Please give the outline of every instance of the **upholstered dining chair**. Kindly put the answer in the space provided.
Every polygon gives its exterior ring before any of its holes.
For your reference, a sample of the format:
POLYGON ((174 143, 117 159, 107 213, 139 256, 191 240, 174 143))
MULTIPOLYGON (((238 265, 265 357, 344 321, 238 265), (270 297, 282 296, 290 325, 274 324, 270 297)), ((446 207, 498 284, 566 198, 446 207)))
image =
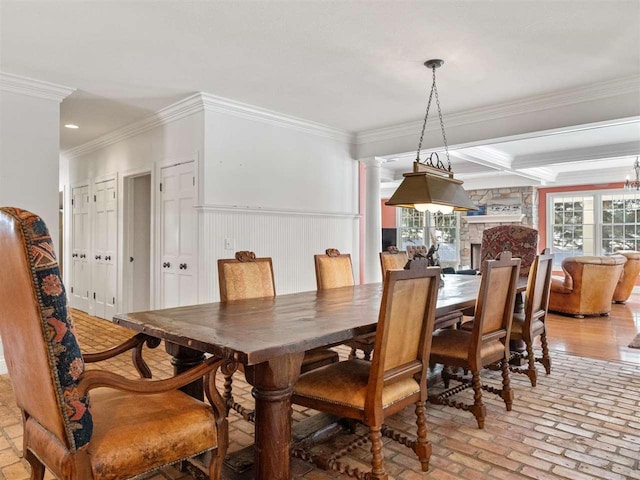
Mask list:
MULTIPOLYGON (((354 279, 350 254, 341 254, 339 250, 334 248, 330 248, 325 251, 325 254, 318 254, 314 255, 315 270, 318 290, 346 287, 354 285, 354 279)), ((345 344, 351 348, 349 359, 356 358, 357 350, 362 350, 363 354, 365 360, 370 360, 375 341, 375 334, 368 334, 357 337, 345 344)))
POLYGON ((406 252, 401 252, 397 250, 392 251, 380 252, 380 258, 382 273, 383 282, 385 278, 387 270, 396 270, 404 268, 408 261, 408 257, 406 252))
MULTIPOLYGON (((544 367, 547 375, 551 373, 551 361, 548 347, 546 321, 549 299, 553 265, 553 255, 549 253, 549 249, 545 249, 541 254, 537 255, 530 269, 525 297, 524 314, 516 314, 513 318, 510 336, 510 341, 523 342, 526 346, 526 353, 511 352, 511 359, 516 357, 527 359, 527 368, 510 366, 511 372, 527 375, 533 388, 537 383, 537 370, 534 362, 540 362, 544 367), (533 347, 533 340, 539 336, 541 340, 542 357, 535 357, 533 347)), ((467 322, 462 325, 463 329, 470 331, 473 327, 473 322, 467 322)))
POLYGON ((538 236, 538 231, 532 228, 520 225, 501 225, 494 227, 483 230, 481 246, 481 273, 483 273, 484 261, 496 259, 501 252, 506 251, 510 251, 513 257, 521 259, 520 276, 524 277, 528 276, 530 268, 537 254, 538 236))
MULTIPOLYGON (((327 366, 301 375, 294 387, 293 403, 360 421, 369 427, 368 436, 371 442, 372 468, 370 473, 358 478, 387 479, 382 452, 382 435, 394 439, 411 448, 419 458, 423 472, 428 470, 431 446, 427 439, 425 408, 427 389, 426 382, 440 271, 438 267, 428 267, 417 262, 407 270, 387 270, 375 337, 375 348, 376 354, 371 362, 360 359, 352 359, 327 366), (405 408, 414 403, 417 420, 417 440, 411 440, 398 434, 383 424, 388 416, 405 408)), ((294 451, 295 456, 313 460, 319 467, 340 471, 355 471, 340 461, 341 453, 348 451, 349 446, 327 459, 294 451)), ((360 436, 353 444, 360 445, 364 439, 360 436)))
POLYGON ((433 334, 430 362, 443 365, 442 376, 446 390, 436 395, 429 395, 429 401, 435 404, 448 406, 473 412, 479 428, 484 428, 486 408, 482 400, 482 388, 503 398, 507 411, 512 409, 513 392, 510 386, 509 367, 508 363, 510 355, 508 340, 509 340, 519 273, 520 259, 513 259, 508 251, 500 254, 497 260, 486 260, 477 299, 472 329, 446 329, 438 330, 433 334), (481 383, 480 372, 484 367, 498 363, 502 372, 502 390, 481 383), (470 405, 452 401, 450 397, 469 388, 474 388, 474 403, 470 405), (471 380, 449 370, 451 366, 471 372, 471 380), (449 389, 449 383, 452 378, 461 384, 449 389))
POLYGON ((624 265, 623 271, 617 284, 613 294, 613 302, 624 304, 630 296, 640 273, 640 251, 624 250, 615 252, 615 254, 624 256, 627 260, 624 265))
POLYGON ((549 303, 549 310, 582 319, 586 315, 594 315, 609 316, 614 292, 619 282, 627 258, 622 255, 612 255, 610 256, 586 256, 568 257, 563 260, 561 265, 565 275, 564 279, 556 278, 552 279, 549 303))
MULTIPOLYGON (((233 259, 218 259, 218 267, 219 285, 221 302, 260 298, 272 298, 276 296, 272 261, 270 257, 258 258, 252 251, 238 251, 233 259)), ((225 376, 225 385, 223 397, 228 408, 234 409, 248 421, 254 421, 255 413, 235 401, 232 394, 232 377, 235 368, 242 368, 241 364, 232 364, 228 363, 222 368, 225 376)), ((326 348, 318 348, 305 352, 300 372, 305 372, 331 363, 338 362, 339 358, 337 351, 326 348)))
POLYGON ((525 309, 524 316, 514 316, 511 329, 510 340, 520 340, 525 341, 528 365, 526 369, 512 367, 511 372, 528 374, 531 385, 535 388, 537 381, 537 373, 535 362, 539 362, 544 366, 547 376, 551 371, 551 361, 548 347, 546 321, 549 300, 553 266, 553 255, 549 253, 549 249, 545 249, 541 254, 537 255, 530 269, 525 297, 525 309), (538 335, 541 339, 542 357, 537 359, 534 355, 533 342, 538 335))
POLYGON ((210 479, 219 479, 228 441, 228 432, 223 401, 215 388, 214 377, 221 360, 210 359, 188 371, 167 380, 129 379, 107 370, 84 370, 88 361, 105 359, 139 346, 146 339, 141 335, 105 352, 83 355, 77 340, 50 235, 43 220, 28 211, 8 207, 0 209, 0 333, 17 405, 23 413, 23 453, 31 468, 31 480, 43 480, 46 467, 60 480, 113 480, 130 479, 207 451, 212 452, 207 474, 210 479), (189 396, 177 389, 206 375, 210 377, 205 383, 210 405, 189 396))

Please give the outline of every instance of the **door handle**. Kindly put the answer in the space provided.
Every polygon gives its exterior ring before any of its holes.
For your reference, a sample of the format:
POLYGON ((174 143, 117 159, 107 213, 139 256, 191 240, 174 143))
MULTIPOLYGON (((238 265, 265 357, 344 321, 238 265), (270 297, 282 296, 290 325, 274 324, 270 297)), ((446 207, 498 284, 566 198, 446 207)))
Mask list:
POLYGON ((187 264, 185 263, 183 263, 179 265, 179 269, 183 269, 186 270, 187 268, 187 264))
POLYGON ((111 260, 111 256, 105 256, 105 260, 110 261, 111 260))
POLYGON ((80 257, 81 258, 86 258, 86 255, 85 254, 81 254, 80 257))
POLYGON ((163 268, 169 268, 170 266, 170 262, 165 262, 162 264, 163 268))
POLYGON ((132 262, 134 262, 134 257, 129 257, 129 261, 132 262))
POLYGON ((73 253, 72 256, 74 258, 78 257, 78 254, 77 253, 73 253))
POLYGON ((100 260, 102 259, 101 255, 96 255, 95 258, 96 260, 100 260))

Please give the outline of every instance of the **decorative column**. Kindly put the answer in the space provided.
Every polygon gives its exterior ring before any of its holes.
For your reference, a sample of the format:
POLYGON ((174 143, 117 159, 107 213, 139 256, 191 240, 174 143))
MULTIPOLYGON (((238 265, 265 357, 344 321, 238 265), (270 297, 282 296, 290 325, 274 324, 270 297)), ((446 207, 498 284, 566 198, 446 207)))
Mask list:
POLYGON ((372 157, 359 160, 365 165, 365 205, 364 214, 365 218, 364 239, 364 283, 375 283, 381 281, 381 276, 379 254, 382 243, 381 216, 381 197, 380 192, 381 170, 382 159, 375 157, 372 157))

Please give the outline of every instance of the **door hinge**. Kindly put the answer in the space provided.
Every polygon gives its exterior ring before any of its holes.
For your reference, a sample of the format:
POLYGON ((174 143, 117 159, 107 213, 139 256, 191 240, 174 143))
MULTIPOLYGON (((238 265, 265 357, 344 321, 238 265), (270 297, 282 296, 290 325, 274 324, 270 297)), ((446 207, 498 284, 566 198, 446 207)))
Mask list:
POLYGON ((93 292, 93 297, 94 301, 96 298, 96 294, 97 293, 93 292))
POLYGON ((114 190, 113 195, 114 200, 116 198, 116 194, 114 190))
POLYGON ((115 305, 115 297, 112 297, 112 304, 115 305))
POLYGON ((74 291, 74 287, 72 285, 71 290, 72 295, 74 291))
POLYGON ((192 177, 193 181, 193 186, 195 186, 195 177, 196 176, 192 177))
POLYGON ((74 199, 71 200, 71 204, 73 207, 74 203, 74 199))
POLYGON ((163 185, 161 181, 160 186, 160 192, 164 191, 163 190, 163 185))
POLYGON ((94 202, 97 202, 97 197, 98 196, 94 195, 94 202))

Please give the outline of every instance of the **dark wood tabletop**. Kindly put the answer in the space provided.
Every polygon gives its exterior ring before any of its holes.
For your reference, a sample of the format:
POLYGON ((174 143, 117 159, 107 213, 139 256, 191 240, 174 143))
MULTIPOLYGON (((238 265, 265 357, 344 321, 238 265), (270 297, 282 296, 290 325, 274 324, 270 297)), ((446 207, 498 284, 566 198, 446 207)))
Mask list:
MULTIPOLYGON (((318 347, 340 344, 356 336, 375 331, 377 321, 382 290, 381 283, 356 286, 275 296, 275 298, 231 301, 226 303, 212 303, 150 311, 116 315, 113 321, 121 326, 220 357, 230 358, 246 365, 262 363, 277 355, 303 351, 318 347)), ((480 285, 480 276, 453 275, 445 277, 445 285, 439 291, 436 316, 473 306, 480 285)))

